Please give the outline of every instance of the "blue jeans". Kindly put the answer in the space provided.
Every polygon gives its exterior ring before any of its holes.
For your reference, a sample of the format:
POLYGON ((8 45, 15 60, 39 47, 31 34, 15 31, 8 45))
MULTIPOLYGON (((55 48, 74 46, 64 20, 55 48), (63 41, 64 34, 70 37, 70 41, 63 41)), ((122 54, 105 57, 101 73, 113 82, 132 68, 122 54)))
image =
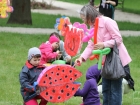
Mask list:
POLYGON ((121 105, 122 103, 122 78, 117 80, 111 80, 103 78, 102 79, 102 86, 103 100, 103 105, 121 105))

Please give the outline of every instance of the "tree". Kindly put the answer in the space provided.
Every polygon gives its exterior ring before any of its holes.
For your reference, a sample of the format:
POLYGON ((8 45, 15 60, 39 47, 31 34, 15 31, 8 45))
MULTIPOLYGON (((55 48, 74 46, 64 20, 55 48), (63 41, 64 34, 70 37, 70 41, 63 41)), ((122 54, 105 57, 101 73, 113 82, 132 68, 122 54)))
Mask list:
POLYGON ((27 24, 32 25, 31 11, 30 0, 11 0, 12 2, 12 6, 14 9, 14 10, 11 14, 7 23, 7 24, 9 23, 13 23, 16 24, 14 23, 19 24, 27 24))

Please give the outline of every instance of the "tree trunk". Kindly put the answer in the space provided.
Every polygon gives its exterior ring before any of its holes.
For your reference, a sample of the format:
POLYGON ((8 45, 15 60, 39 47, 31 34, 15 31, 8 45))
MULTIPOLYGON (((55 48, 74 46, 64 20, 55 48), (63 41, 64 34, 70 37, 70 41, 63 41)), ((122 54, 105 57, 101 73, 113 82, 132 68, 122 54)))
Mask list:
POLYGON ((27 24, 32 25, 31 11, 30 0, 12 0, 12 6, 14 10, 11 14, 7 23, 8 25, 8 23, 13 24, 27 24))

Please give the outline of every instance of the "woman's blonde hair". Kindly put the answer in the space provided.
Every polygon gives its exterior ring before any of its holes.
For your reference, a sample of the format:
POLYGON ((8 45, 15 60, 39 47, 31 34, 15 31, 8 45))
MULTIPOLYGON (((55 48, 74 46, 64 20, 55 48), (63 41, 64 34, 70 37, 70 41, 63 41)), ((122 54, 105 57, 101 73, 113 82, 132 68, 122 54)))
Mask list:
POLYGON ((96 10, 97 9, 92 6, 93 5, 88 4, 84 6, 83 6, 80 12, 80 14, 85 16, 86 22, 88 24, 90 22, 94 23, 96 18, 97 17, 101 15, 101 13, 100 13, 96 10))

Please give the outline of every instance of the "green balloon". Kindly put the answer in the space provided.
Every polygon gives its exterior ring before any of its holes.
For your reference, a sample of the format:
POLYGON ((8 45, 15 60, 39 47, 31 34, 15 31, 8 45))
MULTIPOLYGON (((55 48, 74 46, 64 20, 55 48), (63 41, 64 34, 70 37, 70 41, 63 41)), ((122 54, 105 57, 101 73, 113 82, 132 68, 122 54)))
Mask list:
POLYGON ((65 64, 67 63, 63 60, 56 60, 51 64, 65 64))

